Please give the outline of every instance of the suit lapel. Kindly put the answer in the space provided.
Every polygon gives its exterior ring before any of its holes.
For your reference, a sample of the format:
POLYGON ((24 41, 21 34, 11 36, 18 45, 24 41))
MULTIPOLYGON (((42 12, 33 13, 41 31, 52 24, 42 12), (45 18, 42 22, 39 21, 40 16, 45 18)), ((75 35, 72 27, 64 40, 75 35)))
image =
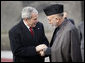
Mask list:
POLYGON ((21 24, 22 32, 25 38, 26 36, 27 40, 31 40, 29 41, 33 42, 33 44, 37 45, 35 44, 39 43, 40 31, 40 29, 38 23, 37 23, 36 27, 33 28, 34 33, 33 38, 30 32, 23 22, 23 20, 19 23, 21 24))
POLYGON ((36 41, 34 42, 38 42, 39 33, 39 29, 37 25, 35 25, 37 26, 33 28, 34 32, 34 37, 32 38, 36 41))
POLYGON ((29 30, 25 25, 23 22, 23 21, 22 19, 21 24, 23 33, 28 39, 32 39, 33 41, 31 34, 29 30))
POLYGON ((59 29, 60 28, 56 28, 53 34, 52 39, 50 43, 50 47, 51 47, 55 39, 55 37, 59 29))

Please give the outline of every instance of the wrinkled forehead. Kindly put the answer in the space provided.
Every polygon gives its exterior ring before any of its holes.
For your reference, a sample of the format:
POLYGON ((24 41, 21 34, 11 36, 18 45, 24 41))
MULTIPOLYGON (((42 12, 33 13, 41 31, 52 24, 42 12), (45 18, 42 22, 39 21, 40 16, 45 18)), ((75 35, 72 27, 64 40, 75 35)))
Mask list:
POLYGON ((58 16, 55 14, 53 15, 47 16, 47 19, 52 19, 58 16))

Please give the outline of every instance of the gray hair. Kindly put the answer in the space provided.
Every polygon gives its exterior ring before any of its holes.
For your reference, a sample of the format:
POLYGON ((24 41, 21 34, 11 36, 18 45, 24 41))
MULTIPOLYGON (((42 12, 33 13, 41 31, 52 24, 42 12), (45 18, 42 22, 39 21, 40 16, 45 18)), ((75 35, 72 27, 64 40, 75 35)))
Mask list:
POLYGON ((26 18, 30 19, 31 17, 31 13, 35 13, 38 14, 38 12, 35 8, 31 7, 24 7, 22 10, 21 15, 22 19, 26 18))

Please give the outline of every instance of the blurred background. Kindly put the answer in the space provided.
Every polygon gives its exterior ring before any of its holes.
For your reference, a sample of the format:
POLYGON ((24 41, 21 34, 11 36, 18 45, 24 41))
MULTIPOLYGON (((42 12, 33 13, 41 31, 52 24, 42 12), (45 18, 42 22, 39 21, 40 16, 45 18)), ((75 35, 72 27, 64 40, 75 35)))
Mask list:
MULTIPOLYGON (((48 21, 45 14, 44 15, 43 8, 44 8, 49 5, 52 4, 54 4, 59 3, 64 5, 64 11, 68 12, 68 18, 70 18, 74 20, 76 26, 77 28, 79 24, 83 21, 84 21, 84 1, 1 1, 1 58, 6 57, 8 55, 11 59, 12 57, 12 55, 10 47, 10 43, 8 33, 11 28, 20 21, 21 17, 21 12, 23 8, 23 7, 27 6, 31 6, 36 8, 39 12, 39 16, 38 20, 43 23, 46 36, 48 39, 50 43, 51 39, 54 29, 51 25, 49 25, 48 21), (6 53, 7 51, 7 55, 6 53)), ((10 61, 12 60, 7 60, 10 61)), ((47 59, 46 61, 48 61, 47 59)))

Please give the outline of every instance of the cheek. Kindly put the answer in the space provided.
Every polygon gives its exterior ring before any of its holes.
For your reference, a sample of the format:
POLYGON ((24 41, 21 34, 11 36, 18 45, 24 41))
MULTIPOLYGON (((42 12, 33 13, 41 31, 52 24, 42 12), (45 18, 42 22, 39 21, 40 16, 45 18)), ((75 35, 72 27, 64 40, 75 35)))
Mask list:
POLYGON ((37 23, 35 22, 37 21, 33 21, 33 24, 37 23))
POLYGON ((51 21, 51 24, 55 23, 53 22, 55 21, 51 21))
POLYGON ((47 22, 50 24, 52 24, 52 22, 50 21, 47 22))
POLYGON ((30 21, 31 26, 32 25, 32 21, 30 21))
POLYGON ((32 21, 32 25, 35 26, 36 25, 36 21, 32 21))
POLYGON ((31 20, 31 24, 35 23, 33 22, 35 21, 31 20))
POLYGON ((52 21, 53 24, 57 22, 56 21, 55 19, 53 20, 52 21))

